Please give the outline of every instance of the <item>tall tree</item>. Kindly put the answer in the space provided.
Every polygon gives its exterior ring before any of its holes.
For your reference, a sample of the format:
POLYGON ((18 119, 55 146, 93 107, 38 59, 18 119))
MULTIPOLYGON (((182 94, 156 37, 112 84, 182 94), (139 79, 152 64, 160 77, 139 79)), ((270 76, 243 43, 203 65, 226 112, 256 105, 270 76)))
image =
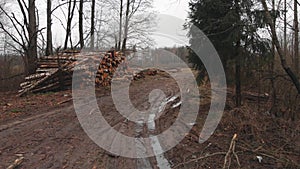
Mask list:
POLYGON ((74 16, 74 12, 76 5, 76 1, 75 1, 72 3, 73 0, 69 0, 68 3, 68 10, 67 19, 66 34, 64 45, 64 49, 67 49, 68 47, 68 42, 70 39, 71 45, 72 48, 71 32, 72 21, 74 16))
POLYGON ((287 0, 284 0, 284 53, 287 54, 287 0))
POLYGON ((36 10, 35 1, 36 0, 28 0, 28 21, 29 19, 28 28, 28 33, 29 39, 27 55, 28 61, 28 73, 32 74, 33 73, 36 71, 37 65, 37 38, 38 34, 37 27, 36 13, 35 8, 36 10))
POLYGON ((267 4, 265 0, 261 0, 261 2, 265 12, 265 17, 267 22, 270 27, 271 31, 271 35, 277 50, 278 54, 280 58, 282 68, 283 68, 288 75, 292 81, 298 92, 300 95, 300 82, 296 75, 291 69, 287 63, 286 60, 286 55, 282 49, 279 42, 276 30, 274 29, 274 25, 275 23, 273 21, 272 16, 269 11, 268 8, 267 4))
POLYGON ((241 42, 241 21, 240 23, 241 17, 241 12, 240 7, 239 0, 235 0, 234 3, 235 15, 234 13, 236 20, 235 26, 236 32, 236 36, 235 53, 235 80, 236 102, 236 106, 239 107, 242 105, 241 85, 241 56, 240 52, 241 42))
MULTIPOLYGON (((241 106, 241 67, 246 65, 245 64, 244 60, 257 55, 264 56, 268 53, 269 44, 258 34, 258 29, 266 26, 262 17, 262 11, 255 9, 254 2, 245 0, 198 0, 196 1, 191 1, 189 5, 191 11, 189 15, 191 22, 206 34, 213 44, 218 52, 225 68, 225 71, 229 67, 227 63, 231 60, 235 61, 236 106, 241 106)), ((191 53, 189 59, 194 64, 196 69, 203 69, 201 62, 195 54, 191 53)), ((194 49, 198 47, 192 45, 200 44, 196 42, 202 39, 190 29, 190 35, 191 39, 190 42, 194 49)))
POLYGON ((125 19, 124 34, 123 42, 122 46, 122 50, 124 51, 126 50, 126 46, 128 34, 129 17, 130 7, 130 0, 127 0, 126 9, 125 19))
POLYGON ((79 3, 79 38, 80 48, 82 49, 84 46, 84 39, 83 35, 84 37, 83 33, 84 35, 83 28, 83 6, 84 0, 80 0, 79 3))
POLYGON ((123 0, 120 0, 120 4, 119 19, 119 35, 117 47, 117 50, 120 50, 121 48, 122 35, 123 21, 123 0))
POLYGON ((298 1, 296 0, 294 0, 294 30, 295 34, 294 37, 295 35, 294 47, 294 51, 295 67, 295 71, 296 75, 299 75, 299 30, 298 13, 298 1))
POLYGON ((96 3, 95 0, 92 0, 91 11, 91 49, 94 49, 95 45, 95 7, 96 3))
POLYGON ((52 3, 52 0, 47 0, 47 33, 46 50, 46 56, 52 55, 53 54, 53 50, 52 35, 52 11, 51 7, 52 3))
POLYGON ((104 0, 100 3, 95 4, 101 8, 97 14, 96 23, 95 27, 96 27, 97 38, 96 39, 97 46, 100 44, 105 46, 100 47, 111 48, 111 43, 115 44, 114 48, 121 51, 124 46, 125 48, 132 47, 135 45, 139 48, 144 48, 153 44, 153 40, 151 37, 152 32, 154 32, 154 28, 156 19, 155 18, 156 16, 153 9, 153 0, 130 0, 128 4, 126 0, 104 0), (124 39, 126 41, 124 44, 124 39), (101 28, 102 30, 98 29, 101 28))
MULTIPOLYGON (((275 84, 274 73, 275 63, 275 59, 276 53, 274 40, 272 38, 271 51, 272 55, 269 68, 270 70, 270 77, 271 75, 270 82, 271 88, 270 93, 272 93, 271 102, 271 107, 270 105, 271 112, 274 107, 276 103, 276 95, 275 84)), ((276 24, 275 26, 276 22, 276 7, 275 0, 272 0, 272 15, 274 16, 273 18, 274 28, 272 29, 276 29, 276 24)))

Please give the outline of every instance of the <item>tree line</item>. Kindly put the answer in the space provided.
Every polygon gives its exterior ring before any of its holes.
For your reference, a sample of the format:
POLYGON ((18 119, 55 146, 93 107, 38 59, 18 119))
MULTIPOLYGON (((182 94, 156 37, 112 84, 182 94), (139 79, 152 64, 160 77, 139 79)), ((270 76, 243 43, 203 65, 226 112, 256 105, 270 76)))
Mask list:
MULTIPOLYGON (((196 26, 202 30, 212 42, 219 54, 228 77, 231 72, 234 76, 236 106, 240 107, 242 103, 242 89, 243 83, 246 83, 251 80, 249 75, 254 71, 265 71, 270 85, 270 93, 273 99, 271 104, 276 105, 276 93, 275 80, 279 77, 287 78, 287 81, 291 81, 298 94, 300 94, 299 71, 299 34, 298 11, 299 2, 296 0, 261 0, 257 1, 239 0, 192 0, 189 4, 190 10, 189 17, 190 23, 196 26), (277 61, 280 63, 281 70, 275 69, 277 61), (244 73, 248 78, 241 80, 244 73), (286 73, 282 77, 282 71, 286 73)), ((190 29, 189 34, 191 44, 195 49, 201 39, 197 32, 190 29)), ((199 70, 203 70, 204 68, 201 62, 195 55, 192 50, 189 57, 190 62, 194 63, 194 67, 199 70)))
MULTIPOLYGON (((8 37, 3 45, 7 45, 14 51, 19 53, 22 57, 28 74, 35 72, 37 66, 36 63, 38 55, 51 55, 59 49, 79 49, 88 48, 92 50, 101 49, 105 49, 113 47, 117 50, 125 50, 134 46, 143 48, 153 43, 150 35, 154 25, 155 15, 152 8, 152 0, 95 0, 46 0, 46 5, 40 4, 35 0, 16 0, 12 2, 4 1, 0 4, 0 31, 8 37), (53 24, 57 27, 59 22, 62 27, 65 35, 63 43, 54 47, 53 32, 53 24), (46 26, 41 24, 41 18, 46 18, 46 26), (44 9, 46 14, 42 14, 44 9)), ((54 30, 57 32, 60 30, 54 30)))

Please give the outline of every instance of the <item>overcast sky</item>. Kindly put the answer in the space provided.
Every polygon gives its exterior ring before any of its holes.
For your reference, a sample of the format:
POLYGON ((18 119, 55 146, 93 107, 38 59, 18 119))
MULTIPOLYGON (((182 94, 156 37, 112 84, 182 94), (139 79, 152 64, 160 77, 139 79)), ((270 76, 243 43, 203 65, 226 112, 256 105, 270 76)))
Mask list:
POLYGON ((154 7, 158 12, 162 14, 166 14, 174 16, 180 18, 184 20, 187 18, 189 8, 188 7, 188 0, 154 0, 154 7))
POLYGON ((155 39, 156 43, 156 47, 165 47, 182 46, 187 45, 188 41, 188 38, 186 37, 187 31, 183 31, 183 25, 188 16, 188 11, 189 9, 188 4, 189 0, 154 0, 154 9, 159 13, 157 14, 162 14, 162 16, 159 15, 158 28, 159 30, 155 32, 153 38, 155 39), (166 36, 165 33, 169 33, 166 36))
MULTIPOLYGON (((161 36, 162 31, 155 32, 153 37, 156 43, 156 47, 164 47, 166 46, 171 47, 175 45, 179 46, 186 45, 183 43, 178 43, 178 38, 174 35, 175 33, 180 34, 182 40, 182 35, 186 35, 187 31, 183 31, 183 24, 185 23, 185 19, 187 19, 188 13, 189 7, 188 9, 188 4, 189 0, 153 0, 153 6, 158 15, 159 20, 158 21, 157 29, 164 29, 168 28, 168 32, 174 33, 172 35, 168 34, 167 36, 161 36), (158 14, 164 14, 163 16, 158 14)), ((53 16, 53 28, 52 26, 54 46, 58 46, 63 44, 65 36, 64 37, 65 31, 58 20, 53 16)), ((39 10, 40 18, 40 26, 45 28, 46 24, 46 18, 42 16, 46 16, 46 0, 40 0, 36 2, 39 10)), ((76 41, 78 40, 76 33, 77 28, 74 28, 75 32, 73 34, 73 40, 76 41)), ((13 9, 17 4, 13 3, 9 3, 9 8, 13 9)), ((63 20, 63 15, 56 14, 63 20)), ((19 10, 14 11, 18 16, 19 10)), ((187 37, 186 39, 182 41, 187 41, 187 37)), ((59 12, 61 10, 56 11, 59 12)))
MULTIPOLYGON (((165 29, 167 25, 168 27, 170 32, 178 32, 178 34, 182 35, 186 35, 188 33, 185 31, 183 31, 183 25, 188 15, 188 9, 189 11, 188 4, 189 0, 154 0, 153 6, 155 11, 157 12, 158 16, 158 22, 157 29, 161 29, 162 27, 165 29), (161 16, 159 15, 160 14, 168 15, 171 17, 161 16)), ((186 44, 184 43, 179 43, 179 42, 174 34, 170 36, 171 35, 165 36, 161 36, 161 31, 159 31, 154 33, 153 37, 156 43, 155 47, 173 47, 174 45, 178 46, 182 46, 186 44)), ((54 44, 57 45, 62 44, 64 40, 64 36, 61 36, 64 34, 64 30, 63 30, 59 21, 54 19, 55 23, 53 26, 53 36, 54 44)), ((45 6, 44 4, 45 0, 44 1, 38 1, 40 6, 45 6)), ((77 36, 72 39, 74 40, 78 40, 77 36)), ((44 25, 46 24, 46 20, 42 21, 44 25)), ((44 15, 46 14, 42 13, 46 11, 41 11, 41 14, 44 15)), ((188 39, 187 38, 182 41, 187 41, 188 39)))

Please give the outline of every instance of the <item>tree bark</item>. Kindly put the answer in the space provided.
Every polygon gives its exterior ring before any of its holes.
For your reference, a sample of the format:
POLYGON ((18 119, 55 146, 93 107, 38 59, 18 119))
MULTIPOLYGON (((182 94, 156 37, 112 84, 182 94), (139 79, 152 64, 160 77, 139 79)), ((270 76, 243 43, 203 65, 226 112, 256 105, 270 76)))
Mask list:
POLYGON ((125 51, 127 46, 126 47, 127 43, 128 31, 129 20, 130 0, 127 0, 126 14, 125 19, 126 17, 125 21, 124 32, 124 37, 122 47, 122 51, 125 51))
POLYGON ((68 41, 71 36, 71 28, 72 20, 74 15, 74 11, 76 6, 76 1, 73 2, 73 8, 72 5, 72 0, 69 0, 68 8, 67 25, 66 32, 66 36, 64 46, 64 50, 66 50, 68 46, 68 41))
POLYGON ((265 14, 267 22, 269 25, 271 29, 271 35, 275 45, 277 49, 278 54, 280 58, 282 68, 283 68, 288 75, 292 81, 298 92, 300 95, 300 84, 299 80, 295 74, 288 65, 286 61, 286 58, 284 52, 281 47, 277 36, 276 30, 274 28, 274 24, 271 15, 269 11, 265 0, 261 0, 261 2, 265 11, 265 14))
MULTIPOLYGON (((271 78, 270 82, 271 88, 270 92, 272 93, 271 101, 270 112, 273 112, 273 109, 276 104, 276 100, 277 100, 276 96, 275 81, 273 77, 274 77, 275 60, 276 52, 275 46, 274 39, 272 39, 272 59, 270 63, 270 70, 271 74, 270 72, 272 78, 271 78)), ((272 11, 274 15, 275 16, 275 11, 276 13, 275 4, 275 0, 272 0, 272 11)), ((274 16, 273 20, 274 26, 273 24, 273 29, 276 29, 275 25, 276 23, 276 16, 275 18, 274 16)))
POLYGON ((294 0, 294 16, 295 36, 294 48, 295 52, 294 50, 295 67, 295 73, 297 77, 299 74, 299 30, 298 13, 298 4, 297 0, 294 0))
POLYGON ((284 54, 287 55, 287 2, 288 1, 284 0, 284 54))
MULTIPOLYGON (((235 65, 235 77, 236 95, 236 105, 237 107, 241 107, 242 103, 241 86, 241 66, 240 49, 241 44, 240 37, 240 29, 238 25, 236 28, 238 32, 238 36, 236 44, 236 48, 235 65)), ((237 17, 238 15, 237 21, 241 20, 239 19, 240 15, 239 10, 240 12, 238 0, 235 0, 235 10, 237 17)))
POLYGON ((95 31, 95 0, 92 0, 91 13, 91 49, 94 50, 95 42, 95 35, 94 37, 95 31))
POLYGON ((47 40, 46 44, 47 42, 46 47, 46 56, 52 55, 53 53, 52 35, 52 28, 51 30, 52 24, 52 20, 51 16, 52 14, 51 9, 52 11, 51 6, 52 5, 51 2, 53 0, 47 0, 47 40))
POLYGON ((122 34, 123 19, 123 0, 120 0, 120 16, 119 20, 120 18, 119 29, 119 37, 118 41, 117 50, 120 50, 121 48, 122 34))
POLYGON ((84 48, 84 44, 83 29, 83 0, 80 0, 79 5, 79 37, 80 41, 79 39, 80 47, 81 49, 84 48))
POLYGON ((28 24, 29 22, 28 29, 28 34, 29 38, 28 49, 26 53, 28 60, 28 65, 27 70, 29 74, 31 74, 35 73, 37 66, 37 25, 35 9, 35 0, 28 0, 28 24))
POLYGON ((236 88, 236 105, 237 107, 241 107, 242 103, 241 86, 241 65, 239 49, 240 49, 240 40, 238 40, 236 48, 236 57, 235 62, 236 60, 235 67, 235 81, 236 79, 235 83, 237 84, 235 84, 236 88))

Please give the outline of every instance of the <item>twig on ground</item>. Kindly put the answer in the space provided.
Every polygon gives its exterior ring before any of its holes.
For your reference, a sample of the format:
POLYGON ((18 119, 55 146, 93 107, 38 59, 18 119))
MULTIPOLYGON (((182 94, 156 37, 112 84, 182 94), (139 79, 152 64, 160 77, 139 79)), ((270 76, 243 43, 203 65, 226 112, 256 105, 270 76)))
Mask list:
POLYGON ((69 102, 73 100, 73 98, 69 99, 59 102, 58 105, 59 105, 69 102))
POLYGON ((263 147, 261 145, 260 147, 255 149, 256 150, 249 149, 251 148, 247 148, 243 146, 240 146, 239 144, 239 148, 244 149, 242 150, 257 154, 263 156, 267 157, 282 163, 290 162, 291 164, 295 166, 300 167, 300 164, 297 163, 287 158, 279 158, 274 155, 266 154, 269 152, 266 150, 261 148, 263 147), (263 150, 260 150, 261 149, 263 150))
POLYGON ((214 156, 219 155, 224 155, 227 153, 225 152, 215 152, 217 153, 208 154, 204 156, 202 156, 200 157, 186 162, 180 163, 177 165, 173 167, 173 169, 178 168, 183 165, 198 161, 199 160, 200 160, 214 156))
POLYGON ((25 157, 20 157, 14 161, 11 165, 6 168, 8 169, 15 169, 16 168, 23 162, 24 158, 25 157))
POLYGON ((229 168, 231 163, 231 160, 230 155, 233 154, 236 158, 237 162, 240 168, 240 164, 239 159, 235 151, 235 147, 237 136, 237 134, 234 134, 233 138, 232 138, 230 146, 228 152, 226 154, 224 161, 223 169, 229 168))

